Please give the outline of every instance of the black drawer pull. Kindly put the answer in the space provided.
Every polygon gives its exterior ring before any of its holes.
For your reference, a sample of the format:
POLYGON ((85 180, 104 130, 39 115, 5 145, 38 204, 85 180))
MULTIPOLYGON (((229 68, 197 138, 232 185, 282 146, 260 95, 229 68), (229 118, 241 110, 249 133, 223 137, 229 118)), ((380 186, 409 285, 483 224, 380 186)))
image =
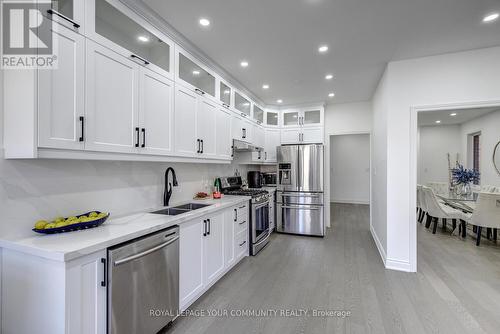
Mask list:
POLYGON ((244 242, 238 245, 241 247, 246 244, 246 241, 242 241, 244 242))
POLYGON ((146 129, 144 128, 142 128, 143 140, 143 142, 141 146, 143 148, 147 147, 146 146, 146 129))
POLYGON ((83 142, 84 140, 84 130, 85 132, 84 123, 84 116, 80 116, 79 119, 79 120, 81 123, 81 135, 79 139, 80 142, 83 142))
POLYGON ((140 137, 140 128, 138 127, 135 128, 136 134, 136 142, 135 147, 139 147, 140 137))
POLYGON ((149 65, 150 63, 150 62, 143 58, 134 54, 131 54, 131 57, 134 58, 135 58, 141 61, 146 65, 149 65))

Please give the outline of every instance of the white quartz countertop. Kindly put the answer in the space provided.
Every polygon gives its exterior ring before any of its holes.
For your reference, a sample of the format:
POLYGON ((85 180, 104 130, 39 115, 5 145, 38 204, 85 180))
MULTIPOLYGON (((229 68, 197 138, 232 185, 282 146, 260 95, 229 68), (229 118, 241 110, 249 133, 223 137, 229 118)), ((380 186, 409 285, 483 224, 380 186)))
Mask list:
POLYGON ((178 225, 194 219, 244 202, 248 202, 251 198, 246 196, 225 196, 221 199, 194 200, 177 203, 170 206, 175 206, 190 203, 199 203, 211 205, 206 207, 175 216, 149 213, 163 208, 153 208, 136 213, 116 217, 112 216, 102 225, 95 228, 65 233, 44 235, 33 232, 31 236, 19 237, 0 237, 0 247, 21 252, 56 261, 67 261, 105 249, 111 246, 125 242, 174 225, 178 225))

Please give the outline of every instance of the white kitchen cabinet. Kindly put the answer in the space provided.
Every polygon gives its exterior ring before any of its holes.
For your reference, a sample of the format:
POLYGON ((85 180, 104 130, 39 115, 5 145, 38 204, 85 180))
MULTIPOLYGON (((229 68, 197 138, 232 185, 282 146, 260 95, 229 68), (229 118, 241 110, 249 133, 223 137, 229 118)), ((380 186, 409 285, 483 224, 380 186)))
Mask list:
POLYGON ((119 0, 93 0, 91 1, 86 1, 86 35, 91 39, 102 45, 107 47, 140 65, 148 68, 168 78, 173 79, 173 75, 174 59, 173 55, 174 43, 167 36, 163 34, 140 16, 131 10, 119 0))
POLYGON ((242 94, 238 92, 234 92, 234 103, 235 109, 241 112, 242 116, 244 117, 248 117, 251 115, 251 111, 252 105, 250 101, 247 97, 242 94))
POLYGON ((58 68, 51 70, 38 70, 38 147, 80 150, 84 149, 84 128, 85 116, 84 104, 85 66, 85 52, 84 37, 70 29, 61 26, 53 32, 54 41, 57 37, 58 45, 58 68))
POLYGON ((266 110, 265 115, 266 121, 266 125, 269 126, 276 126, 276 128, 279 124, 279 115, 278 111, 276 111, 266 110))
POLYGON ((265 131, 263 127, 259 125, 255 124, 254 123, 252 129, 253 143, 256 147, 263 148, 265 147, 265 131))
POLYGON ((140 153, 160 155, 169 155, 173 153, 173 124, 174 102, 174 83, 169 79, 155 72, 145 68, 141 68, 140 72, 139 119, 139 123, 141 130, 140 153))
POLYGON ((283 128, 296 127, 316 127, 324 125, 324 106, 318 106, 316 107, 312 107, 297 109, 291 109, 282 111, 282 124, 283 128))
POLYGON ((86 150, 128 153, 138 153, 140 130, 138 124, 138 110, 139 66, 133 61, 87 39, 86 98, 86 117, 85 128, 86 132, 85 145, 86 150))
POLYGON ((319 143, 323 143, 324 141, 324 137, 323 135, 324 131, 323 127, 317 127, 313 128, 303 128, 302 131, 302 143, 310 144, 319 143))
POLYGON ((216 101, 216 81, 215 74, 212 72, 194 57, 180 47, 176 46, 175 54, 176 64, 175 78, 176 82, 199 93, 212 100, 216 101))
POLYGON ((105 279, 106 250, 101 251, 66 262, 54 261, 15 251, 2 249, 2 302, 5 307, 2 308, 2 333, 73 334, 106 334, 106 287, 107 283, 105 279), (29 318, 36 319, 36 321, 25 321, 29 318))
POLYGON ((178 85, 176 85, 175 92, 175 150, 177 154, 195 156, 200 149, 199 141, 197 143, 196 126, 196 121, 198 101, 198 94, 191 90, 178 85))
POLYGON ((253 118, 258 124, 262 124, 264 121, 264 110, 260 107, 254 104, 253 107, 253 118))
POLYGON ((253 133, 254 123, 250 120, 244 117, 243 117, 242 121, 244 136, 244 141, 245 141, 252 144, 254 143, 254 135, 253 133))
POLYGON ((265 162, 270 163, 277 162, 277 147, 281 145, 280 136, 280 130, 278 129, 265 129, 265 155, 264 153, 265 162))
POLYGON ((217 112, 216 119, 216 154, 218 158, 229 160, 232 158, 232 131, 231 127, 232 115, 228 109, 224 108, 220 108, 217 112))
POLYGON ((224 269, 224 213, 221 212, 206 219, 206 235, 203 241, 204 243, 204 284, 209 285, 216 281, 223 271, 224 269))
POLYGON ((204 244, 205 222, 201 219, 197 219, 192 221, 181 224, 179 234, 179 252, 180 256, 179 261, 179 295, 180 309, 183 310, 198 297, 203 290, 204 286, 203 277, 204 244))
POLYGON ((231 120, 231 134, 233 139, 241 140, 245 140, 245 134, 243 122, 243 118, 240 116, 233 113, 231 120))
POLYGON ((180 309, 184 310, 206 291, 226 272, 232 268, 243 256, 248 255, 248 244, 246 253, 244 247, 236 244, 236 237, 243 234, 248 234, 246 228, 244 233, 238 233, 237 226, 242 221, 246 222, 248 215, 248 204, 244 203, 188 222, 180 224, 180 271, 179 275, 180 283, 180 309))
POLYGON ((230 108, 232 104, 231 105, 232 88, 227 84, 223 81, 219 79, 219 100, 226 109, 230 108))
POLYGON ((235 228, 237 220, 237 208, 235 207, 230 210, 226 210, 224 213, 224 265, 226 268, 232 265, 235 261, 235 249, 234 245, 235 241, 235 228))
POLYGON ((66 269, 66 274, 67 290, 69 295, 67 301, 68 317, 71 321, 67 322, 69 327, 68 333, 95 334, 103 334, 107 333, 107 311, 106 306, 107 294, 106 287, 107 285, 104 266, 107 266, 107 258, 106 249, 90 255, 76 259, 68 263, 66 269))
POLYGON ((216 155, 216 122, 218 109, 218 105, 213 101, 199 96, 196 117, 196 134, 197 140, 200 140, 200 150, 198 151, 201 156, 209 158, 214 158, 216 155))
POLYGON ((52 0, 51 3, 50 9, 43 10, 42 13, 44 16, 61 25, 81 34, 84 34, 85 30, 85 24, 84 20, 85 16, 85 0, 52 0))
POLYGON ((294 128, 290 129, 284 128, 281 131, 281 144, 296 144, 301 142, 301 129, 299 128, 294 128))

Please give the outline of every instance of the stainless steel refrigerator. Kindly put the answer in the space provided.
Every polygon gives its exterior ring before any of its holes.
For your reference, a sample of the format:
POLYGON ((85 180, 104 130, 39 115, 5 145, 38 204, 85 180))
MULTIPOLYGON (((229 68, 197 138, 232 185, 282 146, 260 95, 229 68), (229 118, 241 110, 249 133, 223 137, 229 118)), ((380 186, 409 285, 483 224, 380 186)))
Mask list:
POLYGON ((324 147, 320 144, 313 144, 309 145, 284 145, 277 148, 278 169, 277 192, 277 232, 317 236, 324 236, 325 232, 324 215, 323 177, 324 169, 323 165, 324 159, 324 147))

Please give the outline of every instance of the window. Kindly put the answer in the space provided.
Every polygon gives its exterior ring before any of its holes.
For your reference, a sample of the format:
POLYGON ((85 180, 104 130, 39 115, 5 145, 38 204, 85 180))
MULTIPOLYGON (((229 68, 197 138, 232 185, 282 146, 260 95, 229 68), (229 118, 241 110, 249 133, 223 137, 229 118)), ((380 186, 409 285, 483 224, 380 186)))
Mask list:
MULTIPOLYGON (((472 145, 473 151, 472 161, 473 165, 473 169, 478 172, 480 171, 480 134, 475 134, 477 135, 473 135, 473 141, 472 145)), ((475 182, 474 180, 474 184, 479 184, 479 182, 477 179, 475 182)))

